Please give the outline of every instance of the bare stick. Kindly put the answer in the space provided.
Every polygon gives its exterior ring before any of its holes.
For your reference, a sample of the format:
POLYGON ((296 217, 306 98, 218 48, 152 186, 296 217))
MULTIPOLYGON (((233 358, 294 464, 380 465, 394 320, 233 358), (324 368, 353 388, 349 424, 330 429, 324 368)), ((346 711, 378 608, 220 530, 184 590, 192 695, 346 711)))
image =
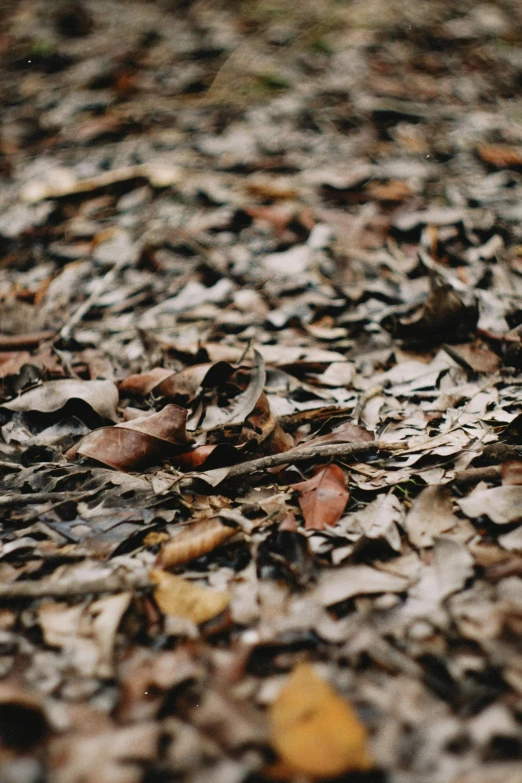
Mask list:
MULTIPOLYGON (((401 443, 388 443, 380 441, 364 441, 353 443, 340 443, 326 444, 322 443, 307 447, 297 447, 284 452, 263 457, 234 465, 229 468, 225 478, 235 478, 282 465, 320 458, 362 456, 369 454, 375 451, 393 451, 405 449, 408 445, 401 443)), ((213 470, 205 472, 208 476, 212 476, 213 470)), ((191 479, 198 478, 197 474, 192 474, 191 479)), ((200 477, 205 481, 205 474, 200 477)), ((218 468, 215 475, 222 470, 218 468)))
POLYGON ((493 481, 501 478, 501 465, 493 465, 491 466, 472 468, 456 472, 452 481, 457 484, 477 483, 481 481, 493 481))
POLYGON ((23 494, 8 494, 0 495, 0 508, 15 508, 19 506, 50 502, 53 503, 67 501, 77 502, 77 501, 95 494, 99 490, 91 490, 74 495, 70 492, 39 492, 23 494))
POLYGON ((19 471, 24 469, 24 466, 23 466, 18 463, 11 462, 6 460, 0 460, 0 469, 4 469, 8 470, 19 471))
POLYGON ((0 335, 0 350, 4 351, 15 350, 19 350, 25 348, 32 348, 47 340, 53 339, 56 333, 53 329, 43 331, 18 335, 0 335))
POLYGON ((54 581, 50 579, 36 581, 24 580, 7 584, 0 584, 0 600, 28 598, 36 599, 45 597, 64 598, 71 596, 86 596, 91 594, 114 593, 128 590, 143 589, 148 587, 150 583, 146 576, 134 577, 122 577, 114 573, 107 576, 84 581, 66 580, 54 581))

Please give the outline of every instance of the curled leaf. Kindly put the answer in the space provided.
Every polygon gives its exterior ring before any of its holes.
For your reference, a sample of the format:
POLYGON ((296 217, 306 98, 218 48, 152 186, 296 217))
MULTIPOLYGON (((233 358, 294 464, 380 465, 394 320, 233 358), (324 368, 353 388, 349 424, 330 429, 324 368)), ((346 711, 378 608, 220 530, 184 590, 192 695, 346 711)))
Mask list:
POLYGON ((197 558, 212 551, 237 533, 234 528, 223 524, 218 518, 204 520, 184 529, 164 546, 158 555, 157 564, 164 568, 171 568, 197 558))
POLYGON ((327 778, 337 776, 349 771, 369 769, 372 765, 367 745, 367 732, 350 705, 338 696, 328 683, 321 679, 309 663, 301 663, 294 670, 271 706, 270 714, 272 745, 279 755, 287 773, 310 775, 315 778, 327 778))

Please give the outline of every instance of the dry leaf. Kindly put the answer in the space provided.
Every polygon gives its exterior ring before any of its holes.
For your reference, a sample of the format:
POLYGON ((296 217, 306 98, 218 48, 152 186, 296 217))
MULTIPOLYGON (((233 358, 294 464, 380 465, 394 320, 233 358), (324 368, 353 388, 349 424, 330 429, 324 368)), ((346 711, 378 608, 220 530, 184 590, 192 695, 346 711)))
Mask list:
POLYGON ((217 616, 227 608, 229 603, 229 597, 228 593, 211 590, 192 583, 180 577, 158 569, 153 569, 149 574, 151 581, 157 585, 154 591, 154 598, 160 610, 165 614, 187 619, 197 624, 201 624, 217 616))
POLYGON ((433 485, 424 488, 414 500, 411 508, 406 517, 405 524, 410 542, 417 548, 429 547, 433 545, 435 537, 451 529, 457 524, 458 520, 453 513, 453 507, 450 488, 440 485, 433 485))
POLYGON ((305 527, 309 530, 323 530, 327 525, 334 526, 345 510, 349 497, 349 492, 346 486, 344 472, 338 465, 332 464, 317 467, 312 477, 306 481, 298 483, 292 486, 299 491, 299 502, 305 521, 305 527))
POLYGON ((522 485, 505 485, 488 489, 476 489, 467 497, 456 502, 467 517, 476 518, 486 515, 496 524, 502 525, 515 522, 522 518, 522 485))
POLYGON ((199 557, 210 552, 236 534, 235 528, 223 524, 220 520, 215 518, 201 521, 183 530, 166 544, 159 553, 156 564, 164 568, 171 568, 199 557))
POLYGON ((35 411, 47 413, 59 410, 65 406, 70 400, 77 399, 84 401, 103 418, 115 421, 117 420, 116 407, 118 403, 118 393, 114 384, 107 380, 88 380, 65 379, 49 381, 26 392, 2 406, 9 410, 22 412, 35 411))
POLYGON ((189 441, 185 427, 188 410, 169 403, 160 411, 151 415, 146 415, 112 427, 105 427, 95 430, 82 438, 66 455, 71 458, 78 454, 91 458, 122 471, 139 470, 176 455, 188 447, 189 441))
POLYGON ((367 744, 367 732, 349 704, 340 698, 330 686, 318 676, 310 664, 302 663, 296 667, 272 705, 270 711, 272 744, 289 772, 323 778, 337 776, 351 770, 365 770, 372 766, 367 744))

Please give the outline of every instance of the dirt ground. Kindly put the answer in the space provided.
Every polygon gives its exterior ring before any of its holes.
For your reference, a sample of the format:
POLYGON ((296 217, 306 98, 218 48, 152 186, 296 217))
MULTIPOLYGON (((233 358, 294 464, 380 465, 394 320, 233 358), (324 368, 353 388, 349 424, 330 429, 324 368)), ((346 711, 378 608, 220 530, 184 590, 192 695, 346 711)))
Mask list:
POLYGON ((0 779, 1 783, 248 783, 327 781, 362 783, 522 783, 522 5, 516 0, 483 3, 443 0, 303 0, 178 0, 0 0, 0 779))

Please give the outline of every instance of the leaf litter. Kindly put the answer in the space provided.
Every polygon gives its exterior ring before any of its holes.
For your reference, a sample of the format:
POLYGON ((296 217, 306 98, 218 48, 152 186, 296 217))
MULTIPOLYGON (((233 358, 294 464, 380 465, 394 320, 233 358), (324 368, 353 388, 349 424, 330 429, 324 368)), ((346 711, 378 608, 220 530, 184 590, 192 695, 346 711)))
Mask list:
POLYGON ((173 9, 156 3, 85 0, 66 5, 20 1, 1 9, 0 212, 0 451, 2 527, 0 542, 0 762, 8 781, 171 781, 360 780, 396 783, 474 783, 519 780, 522 751, 522 563, 520 475, 522 338, 521 130, 516 100, 521 90, 522 15, 518 4, 357 2, 187 3, 173 9))

